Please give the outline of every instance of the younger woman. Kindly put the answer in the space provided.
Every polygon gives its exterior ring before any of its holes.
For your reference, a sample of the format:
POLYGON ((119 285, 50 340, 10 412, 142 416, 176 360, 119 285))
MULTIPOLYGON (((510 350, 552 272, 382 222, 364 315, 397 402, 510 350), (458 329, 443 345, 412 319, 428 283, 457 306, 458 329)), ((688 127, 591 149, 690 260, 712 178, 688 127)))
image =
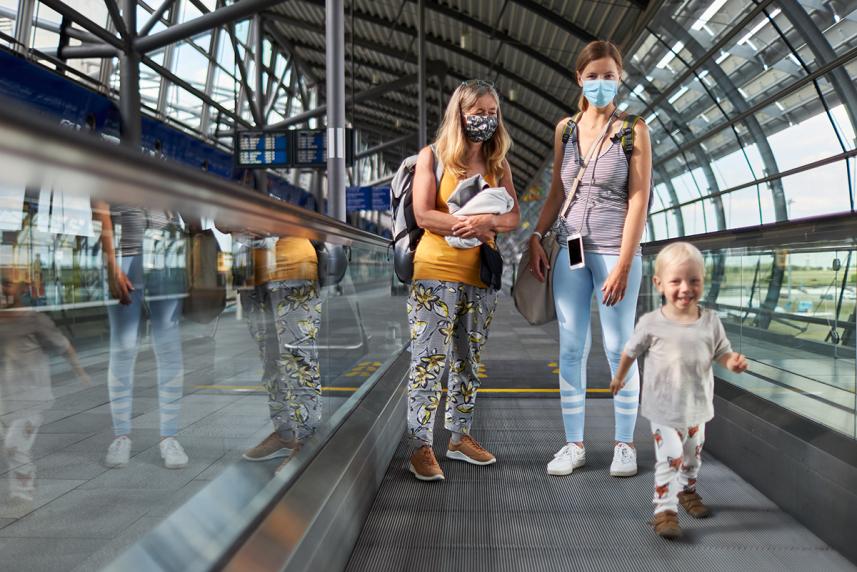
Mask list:
MULTIPOLYGON (((640 242, 646 218, 651 184, 651 146, 647 126, 641 121, 630 121, 634 142, 631 157, 627 158, 622 144, 624 115, 618 111, 614 101, 622 71, 622 58, 617 48, 609 42, 597 41, 587 45, 576 61, 577 79, 583 91, 579 113, 569 137, 563 139, 569 119, 563 119, 556 126, 553 179, 551 189, 530 242, 531 270, 542 281, 548 261, 539 240, 553 225, 561 248, 552 276, 556 310, 560 329, 560 388, 566 443, 548 464, 547 472, 552 475, 566 475, 586 463, 583 437, 586 388, 586 365, 590 342, 591 301, 594 291, 600 292, 598 306, 606 354, 612 371, 616 371, 623 346, 632 333, 641 278, 640 242), (571 270, 566 238, 573 232, 583 235, 584 267, 571 270), (591 156, 567 213, 559 213, 590 150, 591 156), (602 133, 601 146, 593 149, 602 133)), ((617 477, 636 475, 637 467, 633 438, 638 405, 639 379, 637 370, 633 367, 627 384, 614 400, 615 424, 615 445, 610 474, 617 477)))
POLYGON ((502 120, 497 93, 491 84, 480 80, 471 80, 460 85, 451 96, 435 144, 420 151, 413 184, 413 209, 417 224, 426 230, 415 252, 414 280, 408 304, 408 314, 411 331, 411 365, 408 398, 408 432, 419 446, 411 458, 410 470, 419 480, 442 480, 444 476, 432 451, 434 418, 441 396, 441 379, 449 359, 450 367, 444 426, 453 433, 446 457, 479 465, 493 464, 496 458, 469 436, 478 386, 479 353, 486 340, 496 301, 496 293, 480 280, 480 247, 461 249, 450 246, 444 237, 476 238, 492 246, 497 233, 513 230, 519 224, 519 211, 510 168, 505 157, 512 143, 502 120), (458 218, 449 214, 447 201, 460 181, 477 174, 482 174, 492 187, 504 186, 515 204, 509 213, 501 215, 484 214, 458 218), (445 167, 441 181, 435 181, 435 160, 445 167))
POLYGON ((677 518, 678 503, 694 518, 705 518, 711 514, 696 490, 705 433, 705 423, 713 418, 713 360, 737 374, 747 369, 747 362, 743 355, 733 352, 717 313, 698 306, 703 290, 704 264, 702 254, 693 246, 684 242, 676 242, 663 249, 656 258, 653 283, 666 300, 666 305, 641 317, 633 335, 625 347, 611 387, 614 396, 624 386, 627 374, 638 356, 645 356, 646 362, 642 403, 642 415, 650 420, 656 453, 654 503, 656 508, 653 523, 656 534, 671 539, 682 535, 677 518))

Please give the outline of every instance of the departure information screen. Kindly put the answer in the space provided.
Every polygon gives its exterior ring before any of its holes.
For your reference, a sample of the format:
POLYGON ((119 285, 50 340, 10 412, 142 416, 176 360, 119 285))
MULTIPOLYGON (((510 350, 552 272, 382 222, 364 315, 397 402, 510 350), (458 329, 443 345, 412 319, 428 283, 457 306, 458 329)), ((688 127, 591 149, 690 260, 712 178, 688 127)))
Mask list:
MULTIPOLYGON (((235 135, 236 166, 240 168, 327 168, 327 129, 297 129, 295 130, 269 131, 240 131, 235 135)), ((353 162, 353 152, 352 129, 345 129, 345 148, 346 164, 350 166, 353 162)))
POLYGON ((246 131, 237 133, 236 147, 237 151, 237 166, 250 168, 269 167, 287 167, 292 165, 290 138, 292 134, 288 131, 275 132, 246 131))
POLYGON ((317 166, 322 167, 326 165, 327 156, 326 153, 326 130, 300 130, 295 132, 295 165, 300 166, 317 166))

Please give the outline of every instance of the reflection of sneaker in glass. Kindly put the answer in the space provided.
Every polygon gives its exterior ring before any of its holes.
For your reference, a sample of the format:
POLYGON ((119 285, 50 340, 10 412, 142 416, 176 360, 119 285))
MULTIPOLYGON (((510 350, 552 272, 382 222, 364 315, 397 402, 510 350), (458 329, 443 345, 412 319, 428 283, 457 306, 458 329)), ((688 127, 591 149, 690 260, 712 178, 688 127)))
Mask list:
POLYGON ((288 441, 279 436, 276 432, 273 432, 256 446, 250 449, 242 455, 245 460, 256 462, 291 456, 295 450, 295 443, 292 441, 288 441))
POLYGON ((186 467, 189 459, 184 450, 177 440, 173 437, 169 437, 160 441, 159 445, 161 457, 164 461, 165 467, 169 469, 176 469, 186 467))
POLYGON ((287 449, 289 452, 288 456, 282 461, 275 471, 275 474, 279 474, 289 463, 301 449, 301 445, 298 441, 290 444, 291 449, 287 449))
POLYGON ((614 448, 614 457, 610 469, 610 475, 616 477, 627 477, 636 475, 638 470, 637 463, 636 450, 627 444, 619 442, 614 448))
POLYGON ((114 439, 110 445, 105 460, 105 464, 112 468, 125 467, 128 463, 130 457, 131 441, 127 435, 122 435, 114 439))
POLYGON ((451 441, 449 443, 446 457, 450 459, 459 460, 476 465, 488 465, 496 462, 496 458, 469 435, 463 435, 460 442, 456 444, 451 441))
POLYGON ((34 499, 16 495, 12 495, 6 503, 0 503, 0 517, 5 518, 12 518, 16 519, 21 518, 32 512, 35 507, 34 499))
POLYGON ((568 443, 557 452, 547 466, 547 474, 555 476, 563 476, 571 474, 574 469, 582 467, 586 464, 586 456, 585 449, 574 443, 568 443))

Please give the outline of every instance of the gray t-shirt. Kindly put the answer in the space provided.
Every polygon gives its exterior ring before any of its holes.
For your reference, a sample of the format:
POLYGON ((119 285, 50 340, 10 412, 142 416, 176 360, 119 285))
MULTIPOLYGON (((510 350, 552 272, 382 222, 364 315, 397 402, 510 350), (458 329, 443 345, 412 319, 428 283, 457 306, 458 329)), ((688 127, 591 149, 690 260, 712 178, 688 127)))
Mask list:
POLYGON ((714 384, 712 366, 713 361, 732 351, 721 322, 717 314, 707 309, 702 309, 699 319, 692 323, 684 324, 669 319, 658 309, 641 317, 633 334, 625 346, 624 351, 631 358, 644 357, 645 361, 642 394, 641 414, 653 422, 677 428, 685 428, 707 422, 714 417, 713 400, 714 384))
POLYGON ((68 351, 70 343, 46 314, 25 309, 4 310, 0 316, 0 415, 32 408, 41 411, 49 408, 52 404, 54 397, 52 393, 49 352, 64 353, 68 351))

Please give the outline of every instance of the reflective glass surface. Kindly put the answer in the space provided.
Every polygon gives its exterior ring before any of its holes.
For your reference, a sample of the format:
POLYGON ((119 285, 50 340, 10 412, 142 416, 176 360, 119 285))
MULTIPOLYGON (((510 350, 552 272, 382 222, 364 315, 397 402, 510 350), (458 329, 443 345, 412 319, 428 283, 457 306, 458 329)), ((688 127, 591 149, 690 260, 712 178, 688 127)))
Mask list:
MULTIPOLYGON (((0 303, 0 433, 4 443, 0 463, 0 521, 6 536, 15 538, 15 550, 2 549, 0 568, 4 568, 19 554, 36 555, 35 543, 54 538, 76 548, 62 562, 63 569, 99 569, 207 486, 218 487, 224 475, 245 475, 247 511, 274 494, 287 474, 300 470, 303 450, 327 438, 344 406, 355 407, 354 395, 402 350, 408 340, 404 288, 395 288, 388 251, 380 241, 318 240, 302 236, 294 224, 277 233, 200 216, 204 208, 176 211, 149 198, 147 206, 111 201, 86 193, 71 179, 58 179, 48 184, 0 183, 0 273, 3 282, 0 303)), ((271 202, 272 217, 280 207, 271 202)))

